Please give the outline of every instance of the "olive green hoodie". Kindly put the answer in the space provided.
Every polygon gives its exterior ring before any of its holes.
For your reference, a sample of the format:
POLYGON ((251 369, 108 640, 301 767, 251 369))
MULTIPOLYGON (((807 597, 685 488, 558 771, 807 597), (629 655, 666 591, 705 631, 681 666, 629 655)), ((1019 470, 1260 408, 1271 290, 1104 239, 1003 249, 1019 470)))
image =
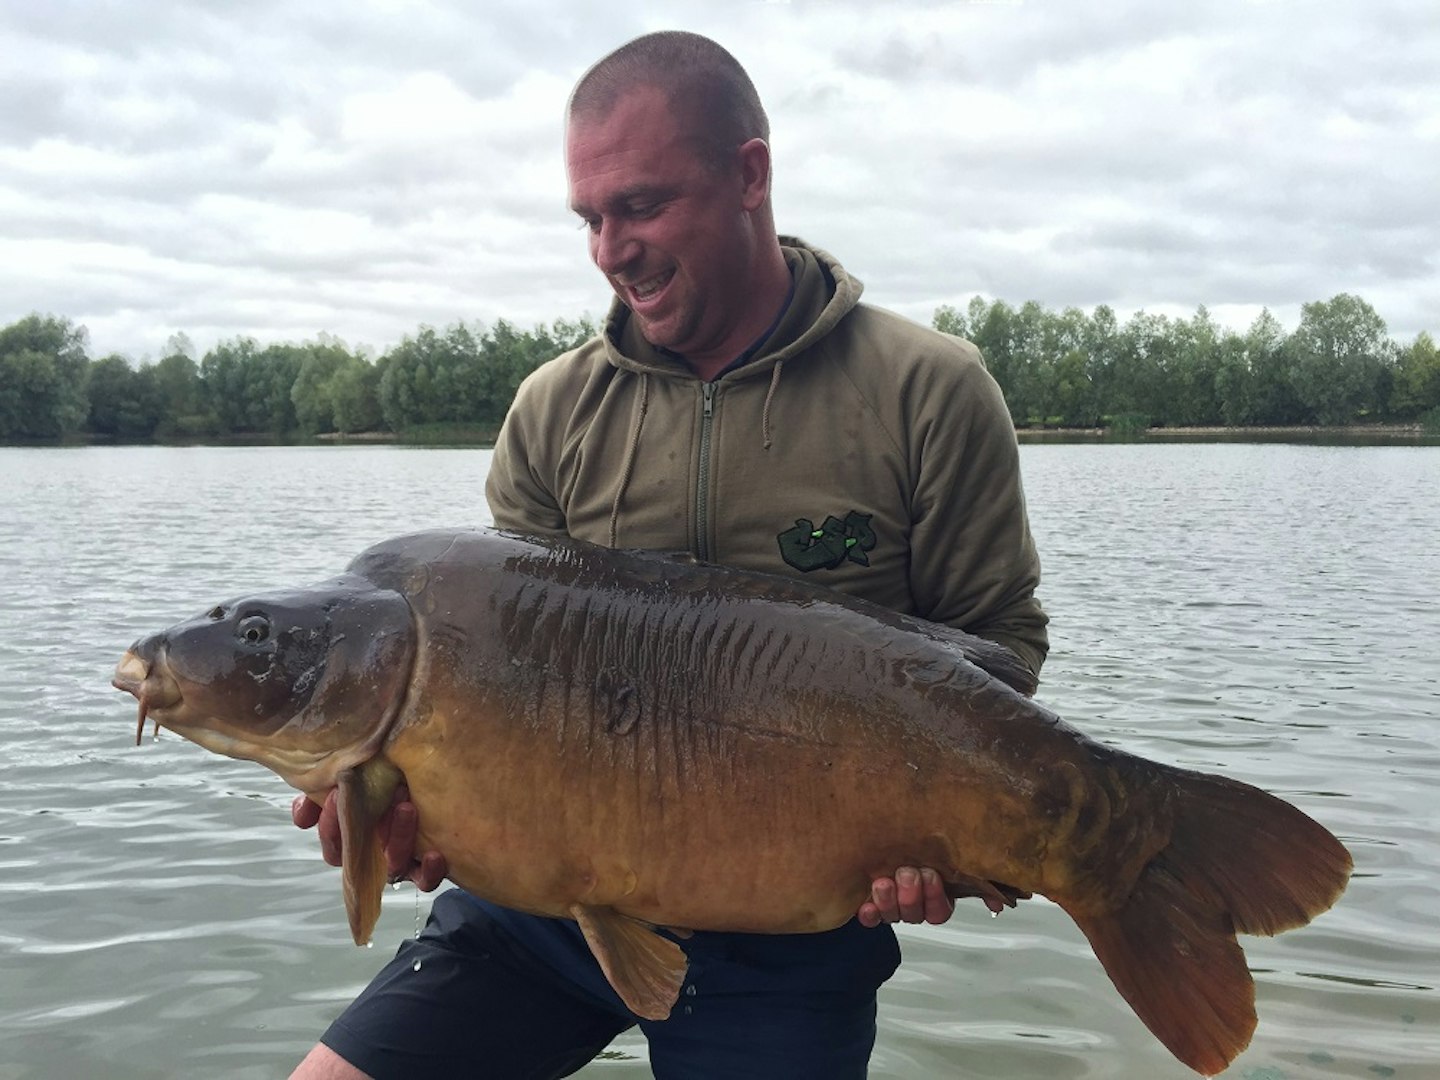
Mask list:
POLYGON ((522 384, 498 440, 486 491, 496 525, 528 532, 562 534, 610 546, 686 551, 710 561, 802 578, 1001 642, 1037 673, 1047 651, 1046 618, 1033 594, 1041 572, 1026 516, 1014 430, 998 388, 972 344, 859 302, 862 286, 828 254, 790 238, 781 239, 795 286, 790 303, 771 332, 742 361, 709 383, 702 383, 680 359, 644 342, 625 305, 615 302, 600 336, 540 367, 522 384))

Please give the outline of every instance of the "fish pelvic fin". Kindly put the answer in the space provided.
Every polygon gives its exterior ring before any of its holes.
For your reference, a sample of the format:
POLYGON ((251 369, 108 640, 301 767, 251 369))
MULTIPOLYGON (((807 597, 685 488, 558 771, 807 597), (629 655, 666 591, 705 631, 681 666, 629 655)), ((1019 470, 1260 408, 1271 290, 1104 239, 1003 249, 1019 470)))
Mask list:
POLYGON ((1242 782, 1166 767, 1159 780, 1175 784, 1170 842, 1147 863, 1120 909, 1102 914, 1072 910, 1061 901, 1085 934, 1110 978, 1143 1022, 1178 1059, 1205 1076, 1220 1072, 1247 1046, 1256 1025, 1253 983, 1236 932, 1268 936, 1304 925, 1333 905, 1346 887, 1352 867, 1351 855, 1329 831, 1289 803, 1242 782))
POLYGON ((574 904, 570 909, 609 983, 632 1012, 646 1019, 658 1021, 667 1019, 679 995, 689 965, 684 952, 676 943, 660 935, 648 924, 621 914, 609 907, 574 904))
POLYGON ((342 888, 347 915, 354 943, 362 945, 369 941, 380 913, 383 891, 387 878, 385 855, 378 832, 378 822, 388 808, 403 774, 390 763, 379 759, 371 759, 363 764, 341 771, 337 779, 337 807, 342 839, 342 888))

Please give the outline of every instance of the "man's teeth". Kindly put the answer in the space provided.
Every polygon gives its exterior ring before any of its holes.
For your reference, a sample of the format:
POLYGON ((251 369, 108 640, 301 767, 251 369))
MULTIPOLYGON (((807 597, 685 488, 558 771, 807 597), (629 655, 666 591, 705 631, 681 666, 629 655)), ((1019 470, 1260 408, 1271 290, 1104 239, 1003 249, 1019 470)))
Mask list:
POLYGON ((667 275, 662 273, 632 286, 632 290, 638 299, 644 300, 660 290, 668 279, 667 275))

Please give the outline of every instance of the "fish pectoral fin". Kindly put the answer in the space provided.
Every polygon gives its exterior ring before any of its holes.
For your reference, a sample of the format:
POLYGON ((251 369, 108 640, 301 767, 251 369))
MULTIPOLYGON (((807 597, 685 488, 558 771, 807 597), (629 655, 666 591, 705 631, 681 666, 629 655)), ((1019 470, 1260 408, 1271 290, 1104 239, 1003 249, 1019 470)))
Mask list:
POLYGON ((368 942, 380 914, 382 894, 387 877, 385 855, 378 833, 377 824, 388 808, 402 775, 392 764, 378 759, 372 759, 360 765, 341 771, 337 779, 337 807, 342 840, 342 888, 347 915, 353 939, 358 946, 368 942))
POLYGON ((957 650, 962 657, 1027 697, 1032 696, 1038 687, 1038 678, 1016 654, 1000 643, 976 636, 942 624, 926 626, 930 634, 957 650))
POLYGON ((953 900, 974 896, 980 898, 991 912, 998 913, 1003 907, 1015 908, 1017 901, 1031 899, 1031 893, 1006 884, 959 873, 946 875, 945 886, 946 895, 953 900))
POLYGON ((656 1021, 667 1019, 679 995, 689 965, 684 952, 676 943, 660 935, 648 924, 621 914, 609 907, 574 904, 569 908, 607 979, 628 1008, 641 1017, 656 1021))

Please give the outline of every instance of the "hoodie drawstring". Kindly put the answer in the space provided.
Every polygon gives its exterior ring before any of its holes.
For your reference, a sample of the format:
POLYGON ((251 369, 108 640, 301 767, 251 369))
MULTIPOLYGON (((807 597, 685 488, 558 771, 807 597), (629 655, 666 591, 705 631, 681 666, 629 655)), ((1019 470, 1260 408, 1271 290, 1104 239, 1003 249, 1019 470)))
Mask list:
MULTIPOLYGON (((649 388, 649 373, 641 371, 640 376, 640 390, 632 417, 627 445, 620 478, 612 504, 609 526, 609 547, 617 547, 619 513, 622 500, 633 474, 644 421, 648 410, 649 388)), ((770 425, 771 406, 779 385, 784 361, 777 361, 772 368, 772 374, 762 410, 762 448, 767 451, 771 448, 770 425)))
POLYGON ((767 451, 771 448, 770 429, 770 414, 771 404, 777 390, 784 361, 776 361, 772 369, 772 378, 765 398, 762 416, 762 448, 767 451))
POLYGON ((640 372, 640 390, 632 419, 629 439, 624 460, 621 476, 612 505, 609 527, 609 547, 616 548, 618 538, 618 518, 621 501, 633 473, 642 428, 648 405, 649 373, 640 372))

